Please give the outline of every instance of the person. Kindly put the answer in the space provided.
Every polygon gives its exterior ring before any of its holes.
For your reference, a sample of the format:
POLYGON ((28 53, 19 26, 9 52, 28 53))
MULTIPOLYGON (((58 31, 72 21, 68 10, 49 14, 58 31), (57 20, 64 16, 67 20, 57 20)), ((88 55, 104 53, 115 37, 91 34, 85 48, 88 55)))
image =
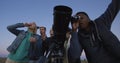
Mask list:
POLYGON ((78 18, 79 24, 79 28, 78 28, 79 30, 78 31, 79 41, 81 45, 85 52, 87 60, 88 60, 88 63, 120 63, 120 42, 116 36, 112 33, 110 29, 111 29, 112 22, 113 22, 120 9, 120 0, 112 0, 112 1, 109 5, 105 12, 99 17, 94 20, 94 21, 90 19, 87 13, 85 12, 78 12, 77 11, 76 16, 80 16, 79 20, 78 18))
MULTIPOLYGON (((42 40, 42 50, 44 54, 44 57, 47 57, 45 56, 47 55, 52 41, 51 42, 52 38, 51 40, 52 35, 51 37, 47 37, 46 32, 46 27, 44 26, 40 26, 39 30, 40 28, 40 32, 42 40)), ((47 58, 43 61, 47 63, 51 63, 51 62, 50 58, 47 58)), ((38 62, 38 63, 42 61, 41 60, 43 57, 41 57, 38 62)), ((51 32, 51 34, 52 34, 52 33, 51 32)))
MULTIPOLYGON (((29 54, 28 53, 29 59, 29 63, 37 63, 37 61, 38 61, 40 57, 44 55, 44 52, 42 50, 42 37, 41 36, 37 34, 37 30, 36 29, 35 33, 33 33, 30 39, 30 43, 29 54), (31 40, 34 39, 34 41, 31 40)), ((37 29, 40 28, 36 26, 35 28, 37 29)), ((35 23, 35 25, 36 25, 36 24, 35 23)))
POLYGON ((47 38, 48 38, 46 34, 46 27, 42 26, 38 29, 40 29, 40 33, 43 44, 42 42, 42 49, 44 53, 44 56, 46 54, 49 47, 48 45, 47 38))
POLYGON ((71 34, 71 29, 69 27, 66 33, 66 38, 64 44, 64 55, 63 60, 64 58, 63 63, 68 63, 68 50, 70 46, 71 34))
POLYGON ((50 37, 53 37, 54 35, 53 29, 50 29, 50 33, 49 31, 50 35, 50 37))
POLYGON ((10 52, 10 54, 9 54, 7 59, 6 62, 7 63, 28 63, 29 61, 29 52, 30 42, 36 42, 36 37, 39 37, 35 34, 37 29, 36 30, 36 25, 33 21, 32 23, 18 23, 8 26, 7 27, 8 31, 9 31, 15 35, 16 35, 16 38, 11 45, 7 48, 8 52, 10 52), (22 27, 28 27, 28 30, 26 31, 17 29, 22 27), (36 35, 33 35, 34 34, 36 35))

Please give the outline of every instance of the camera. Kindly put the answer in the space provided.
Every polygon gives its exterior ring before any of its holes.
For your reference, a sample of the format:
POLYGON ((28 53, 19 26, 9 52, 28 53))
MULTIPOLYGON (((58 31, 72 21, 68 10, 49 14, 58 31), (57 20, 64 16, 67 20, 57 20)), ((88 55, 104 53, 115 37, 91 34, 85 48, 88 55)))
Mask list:
POLYGON ((81 17, 79 16, 75 16, 77 15, 71 17, 71 23, 77 22, 81 17))

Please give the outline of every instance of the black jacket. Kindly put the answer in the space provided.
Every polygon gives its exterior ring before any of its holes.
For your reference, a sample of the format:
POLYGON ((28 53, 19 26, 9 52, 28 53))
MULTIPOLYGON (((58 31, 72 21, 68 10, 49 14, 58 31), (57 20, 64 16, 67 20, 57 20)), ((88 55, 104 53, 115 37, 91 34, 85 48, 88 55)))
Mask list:
POLYGON ((110 4, 106 10, 100 17, 96 19, 92 22, 91 20, 90 25, 91 23, 90 27, 91 31, 89 33, 84 31, 80 29, 79 29, 78 33, 79 37, 79 40, 81 44, 83 49, 84 49, 88 62, 89 63, 120 63, 120 42, 114 34, 110 31, 112 22, 113 22, 115 17, 119 11, 120 9, 120 0, 112 0, 111 4, 110 4))

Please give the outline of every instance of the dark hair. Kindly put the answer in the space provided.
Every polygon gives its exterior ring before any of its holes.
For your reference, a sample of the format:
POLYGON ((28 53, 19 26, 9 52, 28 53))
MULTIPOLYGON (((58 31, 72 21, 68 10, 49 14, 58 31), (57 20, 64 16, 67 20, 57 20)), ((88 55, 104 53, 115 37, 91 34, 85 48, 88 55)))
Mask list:
POLYGON ((85 12, 77 12, 76 15, 83 14, 87 16, 89 18, 88 14, 85 12))
POLYGON ((38 28, 44 28, 46 31, 46 27, 42 26, 38 28))

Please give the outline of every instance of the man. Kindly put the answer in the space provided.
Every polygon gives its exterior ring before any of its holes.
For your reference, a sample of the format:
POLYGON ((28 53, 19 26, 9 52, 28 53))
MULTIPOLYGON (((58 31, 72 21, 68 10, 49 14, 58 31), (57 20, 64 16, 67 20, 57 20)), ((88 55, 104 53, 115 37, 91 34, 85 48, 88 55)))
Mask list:
POLYGON ((30 61, 28 60, 32 58, 29 57, 29 54, 31 54, 30 50, 29 52, 30 44, 31 43, 38 41, 39 37, 36 33, 37 29, 36 25, 33 21, 32 23, 19 23, 12 25, 8 26, 7 29, 12 33, 16 35, 16 38, 13 42, 7 49, 10 53, 8 56, 7 61, 6 59, 6 63, 27 63, 30 61), (26 31, 17 29, 22 27, 28 27, 28 30, 26 31))
POLYGON ((78 33, 79 37, 79 41, 81 44, 83 49, 84 49, 88 62, 89 63, 120 63, 120 42, 114 34, 110 31, 111 27, 111 25, 120 9, 120 0, 112 0, 112 1, 104 13, 98 18, 93 21, 91 21, 88 15, 86 15, 88 14, 84 12, 80 12, 76 13, 76 16, 80 16, 80 19, 78 20, 79 22, 79 29, 78 33))
POLYGON ((48 45, 46 32, 46 27, 42 26, 38 29, 40 29, 40 32, 43 44, 42 42, 42 49, 44 53, 45 54, 46 54, 49 47, 48 45))
MULTIPOLYGON (((32 37, 30 39, 30 45, 29 52, 28 57, 29 55, 29 61, 30 59, 29 63, 36 63, 40 57, 44 55, 44 52, 42 50, 42 37, 41 36, 37 34, 37 30, 33 35, 32 33, 32 37), (32 39, 35 39, 33 42, 32 39)), ((40 28, 36 26, 36 29, 40 28)), ((36 25, 36 24, 35 23, 35 25, 36 25)))

